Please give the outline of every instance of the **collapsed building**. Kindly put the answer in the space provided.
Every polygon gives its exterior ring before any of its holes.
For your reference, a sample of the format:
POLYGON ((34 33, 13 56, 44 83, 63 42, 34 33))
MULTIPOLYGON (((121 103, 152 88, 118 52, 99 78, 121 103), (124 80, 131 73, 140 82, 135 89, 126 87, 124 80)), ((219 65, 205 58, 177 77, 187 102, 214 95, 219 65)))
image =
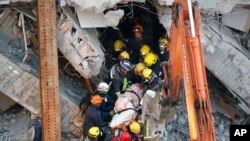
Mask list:
MULTIPOLYGON (((109 60, 109 54, 112 47, 112 43, 119 37, 128 38, 132 35, 128 30, 132 28, 131 24, 133 17, 138 17, 150 36, 158 42, 159 37, 165 34, 172 34, 169 32, 171 20, 171 5, 173 0, 106 0, 100 1, 94 0, 90 1, 58 0, 57 9, 57 42, 59 53, 58 59, 59 63, 60 93, 62 131, 64 140, 79 139, 82 134, 82 118, 79 110, 78 105, 83 96, 88 92, 83 83, 84 78, 90 78, 92 83, 96 84, 100 81, 110 67, 109 60)), ((225 131, 224 127, 229 127, 230 123, 236 123, 241 124, 249 122, 250 106, 250 55, 249 51, 250 47, 250 15, 249 2, 245 0, 237 1, 239 2, 218 0, 210 2, 207 0, 197 0, 202 10, 202 41, 210 91, 212 102, 211 106, 213 111, 217 137, 223 135, 223 140, 228 140, 229 136, 229 131, 225 131), (244 14, 242 17, 238 16, 239 12, 244 14), (236 23, 232 21, 239 21, 236 23), (221 119, 223 122, 219 123, 221 119)), ((33 121, 24 114, 31 113, 33 119, 41 116, 39 82, 39 78, 37 28, 36 26, 37 22, 36 3, 31 0, 5 0, 0 2, 2 8, 0 18, 0 64, 1 68, 0 75, 1 80, 0 87, 0 108, 1 112, 0 123, 0 139, 15 139, 21 136, 25 136, 28 129, 28 125, 33 121), (13 130, 19 123, 17 121, 19 114, 14 115, 7 109, 13 109, 13 105, 18 105, 27 109, 19 115, 26 118, 27 122, 23 123, 22 128, 14 130, 20 131, 18 136, 13 130)), ((176 114, 169 117, 170 119, 160 127, 155 127, 158 132, 153 133, 163 140, 184 140, 189 138, 189 132, 187 122, 187 116, 183 100, 176 109, 176 114)))

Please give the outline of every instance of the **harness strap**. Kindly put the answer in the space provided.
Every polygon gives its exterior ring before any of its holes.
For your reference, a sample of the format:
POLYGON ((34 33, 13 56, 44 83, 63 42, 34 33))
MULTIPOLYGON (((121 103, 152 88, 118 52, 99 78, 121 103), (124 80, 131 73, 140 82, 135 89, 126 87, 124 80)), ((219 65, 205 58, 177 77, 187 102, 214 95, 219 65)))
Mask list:
POLYGON ((135 110, 133 111, 138 112, 136 109, 132 108, 128 108, 117 112, 115 112, 115 114, 119 114, 125 111, 130 110, 135 110))
MULTIPOLYGON (((136 96, 138 100, 138 106, 140 103, 140 97, 139 96, 135 91, 131 90, 127 90, 126 92, 130 92, 136 95, 136 96)), ((133 105, 135 104, 131 101, 133 105)))

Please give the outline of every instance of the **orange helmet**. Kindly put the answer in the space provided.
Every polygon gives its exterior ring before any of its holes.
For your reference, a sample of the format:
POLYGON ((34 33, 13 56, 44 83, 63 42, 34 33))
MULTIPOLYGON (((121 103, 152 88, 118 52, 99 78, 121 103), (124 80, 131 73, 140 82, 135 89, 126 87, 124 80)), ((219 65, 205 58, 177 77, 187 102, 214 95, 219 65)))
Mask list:
POLYGON ((91 103, 95 105, 103 103, 102 102, 102 97, 101 96, 97 94, 98 95, 93 95, 91 98, 91 103))
POLYGON ((136 32, 143 32, 143 30, 142 26, 137 24, 137 25, 134 26, 133 31, 136 32))

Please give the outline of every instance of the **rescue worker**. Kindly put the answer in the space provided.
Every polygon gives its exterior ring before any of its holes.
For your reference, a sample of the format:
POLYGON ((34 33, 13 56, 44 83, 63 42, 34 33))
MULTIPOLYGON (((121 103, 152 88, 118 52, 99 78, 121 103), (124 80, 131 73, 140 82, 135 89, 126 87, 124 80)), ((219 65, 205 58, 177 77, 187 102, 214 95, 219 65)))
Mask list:
POLYGON ((85 104, 85 106, 81 106, 82 114, 82 115, 86 115, 85 116, 83 127, 83 131, 84 137, 87 137, 89 131, 91 127, 107 128, 108 127, 108 123, 104 122, 101 117, 99 108, 101 104, 103 99, 101 95, 97 94, 91 95, 90 100, 87 96, 83 104, 85 104))
POLYGON ((127 76, 127 72, 131 70, 133 67, 131 63, 127 60, 122 60, 117 64, 113 65, 111 69, 107 78, 106 78, 105 82, 110 83, 111 83, 110 89, 108 93, 109 97, 110 95, 111 102, 113 105, 111 106, 114 106, 114 104, 116 100, 120 95, 123 89, 124 91, 128 85, 128 82, 126 76, 127 76))
POLYGON ((141 63, 143 61, 147 53, 148 54, 150 51, 151 53, 151 50, 149 46, 145 44, 146 45, 142 45, 140 49, 140 54, 141 56, 139 60, 141 63))
POLYGON ((130 58, 130 56, 128 52, 126 51, 122 51, 118 56, 118 60, 120 61, 125 60, 129 60, 130 58))
POLYGON ((159 44, 160 51, 159 55, 159 59, 161 68, 158 76, 159 76, 160 79, 161 77, 161 84, 159 85, 166 87, 168 86, 165 86, 165 81, 167 80, 164 80, 164 69, 163 67, 167 68, 168 67, 169 53, 168 51, 169 47, 168 49, 169 44, 167 38, 168 37, 162 37, 161 39, 160 37, 159 44))
POLYGON ((141 131, 141 127, 139 123, 135 121, 131 122, 133 123, 130 123, 129 127, 129 131, 131 136, 131 140, 134 141, 141 141, 140 137, 141 138, 142 137, 140 133, 141 131))
POLYGON ((140 52, 140 47, 145 44, 149 45, 150 47, 152 44, 148 38, 144 35, 143 34, 143 29, 141 25, 136 25, 136 27, 135 25, 133 29, 134 35, 134 37, 133 38, 128 40, 127 50, 131 56, 131 60, 130 60, 132 64, 137 64, 139 62, 140 52))
POLYGON ((111 101, 110 96, 107 94, 110 88, 109 84, 108 84, 105 82, 101 82, 100 84, 99 82, 97 89, 97 93, 101 94, 103 98, 102 104, 101 104, 99 108, 101 117, 102 117, 102 120, 106 122, 110 122, 112 117, 111 116, 109 113, 111 113, 109 112, 113 110, 113 108, 114 108, 112 103, 110 103, 111 101))
POLYGON ((154 53, 151 52, 147 54, 146 55, 144 58, 144 64, 148 67, 152 69, 156 74, 158 77, 161 69, 159 60, 158 56, 154 53))
POLYGON ((99 136, 101 131, 100 130, 98 127, 91 127, 88 132, 88 134, 86 138, 85 137, 85 141, 97 141, 98 140, 98 136, 99 136))
POLYGON ((136 64, 136 65, 134 69, 134 71, 129 71, 128 74, 128 79, 129 83, 133 84, 136 83, 142 83, 142 74, 143 70, 147 67, 143 64, 145 63, 140 63, 136 64))
MULTIPOLYGON (((140 55, 142 56, 144 56, 150 52, 151 50, 149 46, 145 44, 146 45, 142 45, 140 49, 140 55)), ((143 57, 143 58, 144 58, 145 57, 143 57)))
POLYGON ((114 50, 116 54, 116 56, 114 56, 116 59, 117 57, 121 52, 125 50, 125 43, 121 40, 116 40, 114 43, 114 50))
POLYGON ((114 136, 112 139, 112 141, 131 141, 131 136, 129 132, 125 131, 122 132, 122 134, 121 132, 119 136, 114 136))
POLYGON ((117 40, 115 41, 113 46, 114 46, 113 52, 112 53, 111 51, 112 55, 108 57, 112 57, 112 59, 110 63, 109 62, 108 66, 110 65, 112 66, 120 61, 121 57, 122 57, 127 53, 123 53, 122 55, 122 52, 126 50, 126 48, 125 43, 121 40, 117 40))
POLYGON ((142 73, 143 77, 145 80, 146 87, 147 86, 149 87, 145 89, 151 88, 150 89, 156 90, 158 86, 158 78, 156 74, 152 69, 148 68, 147 68, 145 69, 144 69, 142 73))
POLYGON ((159 61, 161 62, 168 61, 169 58, 168 47, 169 44, 167 38, 165 37, 161 38, 160 37, 159 44, 160 51, 159 56, 159 61))

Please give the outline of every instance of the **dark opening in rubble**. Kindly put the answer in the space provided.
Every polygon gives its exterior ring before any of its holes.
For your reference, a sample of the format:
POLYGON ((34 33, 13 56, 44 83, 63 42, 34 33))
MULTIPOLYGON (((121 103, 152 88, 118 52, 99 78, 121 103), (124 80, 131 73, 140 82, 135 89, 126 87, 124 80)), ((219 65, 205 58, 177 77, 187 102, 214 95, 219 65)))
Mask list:
MULTIPOLYGON (((110 56, 113 50, 113 45, 115 41, 116 40, 120 39, 126 42, 128 39, 133 38, 134 34, 133 33, 133 27, 138 24, 142 26, 144 31, 143 30, 143 34, 147 36, 151 41, 153 45, 152 46, 153 49, 156 50, 158 49, 158 42, 159 38, 165 35, 166 35, 166 31, 162 24, 159 23, 158 17, 156 9, 152 3, 148 1, 144 2, 146 3, 134 3, 136 2, 126 4, 126 5, 122 4, 118 4, 116 8, 124 10, 124 15, 117 27, 118 28, 110 28, 112 27, 102 28, 98 29, 100 34, 100 41, 106 50, 106 59, 108 63, 109 62, 112 56, 110 56)), ((111 66, 107 63, 107 67, 110 68, 111 66)))

